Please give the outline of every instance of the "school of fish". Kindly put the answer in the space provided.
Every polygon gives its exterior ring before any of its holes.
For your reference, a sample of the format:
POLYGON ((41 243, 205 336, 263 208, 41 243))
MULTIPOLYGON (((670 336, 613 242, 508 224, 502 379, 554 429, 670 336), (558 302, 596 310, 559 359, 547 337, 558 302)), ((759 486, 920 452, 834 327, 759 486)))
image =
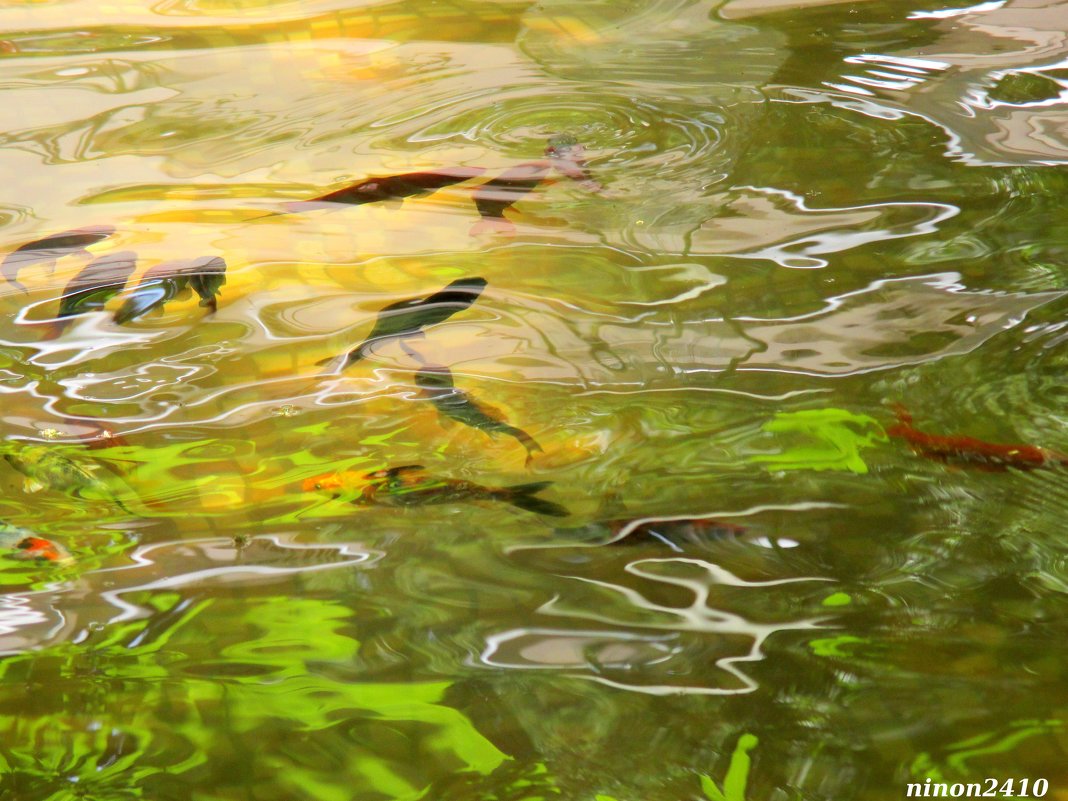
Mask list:
MULTIPOLYGON (((46 338, 61 337, 74 317, 101 311, 118 295, 124 299, 110 319, 117 325, 127 325, 192 292, 209 315, 216 312, 228 265, 220 255, 208 255, 157 264, 143 272, 136 286, 127 286, 139 263, 133 250, 96 255, 87 249, 114 236, 115 227, 102 225, 50 234, 20 245, 2 258, 0 276, 23 295, 30 291, 18 278, 23 271, 38 267, 53 269, 58 260, 71 257, 92 259, 64 288, 46 338)), ((481 298, 488 282, 479 276, 462 277, 426 295, 395 302, 380 309, 369 333, 345 352, 321 362, 329 375, 347 371, 374 353, 377 346, 393 340, 420 366, 413 376, 417 399, 433 406, 442 425, 461 424, 491 437, 504 434, 525 450, 527 466, 544 450, 535 438, 488 402, 457 386, 450 367, 427 362, 417 347, 429 330, 469 308, 481 298)), ((344 471, 308 477, 301 484, 302 491, 357 507, 403 508, 471 502, 500 502, 525 512, 552 518, 569 517, 568 508, 539 495, 553 485, 546 480, 501 487, 430 474, 421 464, 386 466, 370 472, 344 471)), ((595 194, 604 189, 590 174, 582 145, 570 134, 550 138, 544 159, 522 163, 477 186, 471 195, 479 217, 470 234, 510 233, 514 227, 504 213, 556 172, 595 194)), ((1033 445, 991 443, 970 436, 929 434, 914 427, 912 415, 901 405, 893 406, 897 421, 884 430, 889 437, 903 440, 914 453, 950 466, 988 471, 1068 467, 1068 455, 1033 445)), ((67 445, 61 447, 8 440, 2 447, 4 461, 24 476, 24 492, 51 490, 109 502, 129 514, 134 514, 112 486, 123 481, 121 475, 102 475, 102 468, 67 445)), ((279 210, 251 220, 323 210, 335 211, 370 203, 396 204, 483 176, 486 170, 476 167, 460 167, 369 178, 306 200, 286 201, 279 210)), ((606 514, 594 528, 605 545, 645 541, 678 549, 680 542, 708 541, 745 534, 745 527, 701 517, 649 520, 606 514)), ((10 558, 54 565, 70 564, 72 557, 62 545, 0 520, 0 552, 10 558)), ((123 441, 103 426, 79 442, 84 448, 109 447, 123 441)), ((137 497, 123 484, 126 498, 137 497)))

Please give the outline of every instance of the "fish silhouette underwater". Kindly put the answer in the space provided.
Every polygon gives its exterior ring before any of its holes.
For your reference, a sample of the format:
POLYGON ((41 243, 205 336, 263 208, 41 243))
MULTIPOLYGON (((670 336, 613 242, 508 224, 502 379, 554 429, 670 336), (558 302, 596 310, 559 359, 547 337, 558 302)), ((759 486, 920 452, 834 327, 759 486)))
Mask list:
POLYGON ((455 387, 451 371, 446 367, 438 365, 426 365, 415 374, 415 383, 420 389, 420 397, 431 402, 442 416, 482 431, 490 435, 503 434, 513 437, 526 449, 528 465, 535 452, 543 450, 530 434, 508 423, 500 410, 490 405, 474 399, 470 394, 455 387))
POLYGON ((303 201, 292 201, 282 204, 285 210, 251 218, 252 220, 317 210, 338 210, 347 206, 357 206, 372 203, 391 203, 431 194, 445 187, 460 183, 482 175, 486 170, 478 167, 456 167, 370 178, 328 193, 303 201))
POLYGON ((7 281, 23 293, 27 292, 26 287, 17 280, 19 272, 27 267, 39 264, 54 268, 56 261, 65 256, 79 254, 88 255, 86 248, 111 236, 116 230, 110 226, 95 226, 67 231, 39 239, 23 244, 7 255, 0 264, 0 272, 7 281))
POLYGON ((597 192, 602 191, 602 186, 593 179, 585 165, 584 148, 572 135, 561 135, 550 139, 545 152, 547 159, 522 163, 479 186, 472 195, 477 210, 481 218, 470 230, 471 235, 493 232, 509 234, 514 232, 515 225, 505 217, 504 213, 548 178, 554 170, 570 179, 577 181, 587 190, 597 192))
POLYGON ((130 323, 153 310, 161 307, 187 289, 192 289, 200 298, 199 306, 208 308, 210 314, 217 311, 217 296, 226 281, 226 261, 220 257, 207 256, 195 259, 164 262, 152 267, 143 274, 137 286, 114 315, 114 321, 118 324, 130 323))
MULTIPOLYGON (((374 344, 391 339, 402 340, 423 336, 423 329, 443 321, 472 305, 480 296, 487 283, 482 277, 460 278, 440 290, 424 298, 412 298, 387 305, 380 310, 372 330, 362 342, 347 353, 339 368, 327 372, 340 372, 364 358, 374 344)), ((335 356, 318 362, 319 366, 335 362, 335 356)), ((409 351, 409 355, 418 356, 409 351)))
POLYGON ((137 255, 132 251, 123 251, 104 255, 92 261, 68 283, 60 300, 58 316, 64 318, 88 312, 101 310, 109 300, 124 289, 127 281, 136 269, 137 255))
POLYGON ((71 492, 80 497, 85 497, 84 493, 89 492, 107 499, 127 513, 131 513, 129 509, 106 482, 97 476, 95 463, 76 461, 60 451, 47 446, 28 445, 4 454, 3 458, 23 476, 23 490, 29 493, 34 493, 47 489, 63 492, 71 492))
POLYGON ((344 499, 358 506, 382 506, 399 508, 437 504, 448 504, 472 501, 502 501, 523 510, 546 516, 565 517, 571 513, 564 507, 535 495, 550 486, 552 482, 538 482, 502 487, 490 487, 468 481, 443 478, 429 474, 422 465, 404 465, 363 474, 353 471, 330 474, 307 479, 301 484, 305 492, 318 492, 339 500, 344 499))

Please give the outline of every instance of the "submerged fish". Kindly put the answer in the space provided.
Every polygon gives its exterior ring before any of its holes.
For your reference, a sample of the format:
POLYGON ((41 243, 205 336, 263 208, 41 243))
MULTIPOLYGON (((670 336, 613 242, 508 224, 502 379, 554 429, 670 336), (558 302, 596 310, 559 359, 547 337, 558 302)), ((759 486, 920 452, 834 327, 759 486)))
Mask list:
MULTIPOLYGON (((414 298, 401 301, 385 306, 379 313, 371 332, 366 339, 348 353, 340 369, 343 370, 363 358, 374 343, 388 339, 403 339, 423 336, 421 329, 444 321, 456 313, 472 305, 481 294, 487 283, 480 276, 455 280, 441 290, 423 298, 414 298)), ((319 362, 320 366, 335 360, 331 358, 319 362)))
POLYGON ((626 506, 620 493, 612 492, 602 497, 597 521, 576 529, 556 529, 562 535, 580 533, 585 545, 614 546, 653 543, 682 553, 690 545, 703 546, 713 542, 736 539, 748 531, 747 527, 725 522, 708 517, 639 517, 628 515, 626 506))
POLYGON ((917 454, 948 464, 964 466, 991 472, 1003 471, 1012 468, 1027 470, 1046 467, 1068 466, 1068 455, 1033 445, 1019 444, 998 444, 963 435, 936 435, 923 432, 914 427, 912 415, 901 405, 896 405, 894 409, 899 422, 885 430, 889 436, 904 439, 917 454))
POLYGON ((551 138, 545 152, 550 159, 551 164, 554 169, 569 178, 579 182, 585 189, 595 192, 600 192, 604 188, 600 183, 593 179, 586 165, 584 146, 572 135, 563 134, 551 138))
POLYGON ((28 290, 16 279, 21 269, 36 264, 44 264, 54 268, 56 260, 64 256, 80 253, 87 253, 86 248, 105 239, 114 233, 115 229, 110 226, 98 226, 68 231, 23 244, 6 256, 0 266, 0 272, 7 281, 24 293, 28 290))
POLYGON ((122 251, 102 256, 92 261, 68 283, 60 300, 59 317, 68 317, 83 313, 102 309, 108 301, 124 289, 127 281, 136 268, 137 256, 133 251, 122 251))
POLYGON ((341 207, 399 200, 427 195, 445 187, 477 177, 486 171, 481 167, 457 167, 428 171, 369 178, 360 182, 306 201, 294 201, 283 204, 285 211, 272 213, 263 216, 274 216, 320 209, 337 209, 341 207))
POLYGON ((611 537, 604 545, 620 545, 650 542, 666 545, 673 550, 682 551, 685 544, 700 545, 715 541, 736 539, 747 531, 746 527, 709 518, 651 519, 625 519, 608 521, 599 525, 607 529, 611 537))
POLYGON ((306 479, 302 485, 303 490, 322 492, 336 499, 346 499, 356 505, 375 505, 401 507, 485 500, 503 501, 524 510, 547 516, 564 517, 571 513, 563 506, 534 496, 553 482, 539 482, 503 487, 487 487, 473 482, 436 477, 427 473, 422 465, 407 465, 363 474, 350 471, 306 479))
POLYGON ((199 305, 210 309, 210 313, 217 311, 216 296, 226 281, 225 273, 227 266, 222 257, 210 257, 164 262, 146 271, 136 287, 114 316, 114 321, 119 324, 128 323, 171 300, 187 288, 193 289, 201 299, 199 305))
POLYGON ((468 393, 455 388, 451 372, 448 368, 438 365, 427 365, 415 374, 415 382, 421 391, 421 397, 431 402, 442 415, 487 433, 492 436, 499 433, 514 437, 527 451, 528 464, 534 453, 544 449, 526 432, 507 423, 502 412, 494 407, 475 400, 468 393))
POLYGON ((473 235, 491 231, 510 232, 514 229, 514 225, 504 217, 504 212, 539 185, 551 172, 551 164, 547 161, 535 161, 521 164, 507 170, 497 177, 479 186, 472 196, 481 220, 474 225, 469 233, 473 235))
POLYGON ((90 465, 80 464, 62 453, 46 446, 25 446, 15 453, 4 454, 4 459, 24 476, 23 488, 28 494, 47 489, 59 491, 71 491, 80 497, 83 490, 91 490, 111 500, 123 510, 129 512, 127 508, 106 483, 95 476, 90 465))
POLYGON ((32 531, 0 521, 0 549, 8 551, 7 556, 19 560, 47 562, 55 564, 63 564, 73 561, 70 553, 62 546, 50 540, 39 537, 32 531))
POLYGON ((473 235, 491 231, 508 233, 514 230, 514 225, 504 217, 503 213, 535 188, 555 170, 569 178, 578 181, 589 191, 601 191, 601 185, 593 180, 585 166, 583 146, 572 136, 560 135, 550 139, 545 152, 549 159, 527 162, 516 166, 478 187, 472 195, 481 218, 469 231, 473 235))

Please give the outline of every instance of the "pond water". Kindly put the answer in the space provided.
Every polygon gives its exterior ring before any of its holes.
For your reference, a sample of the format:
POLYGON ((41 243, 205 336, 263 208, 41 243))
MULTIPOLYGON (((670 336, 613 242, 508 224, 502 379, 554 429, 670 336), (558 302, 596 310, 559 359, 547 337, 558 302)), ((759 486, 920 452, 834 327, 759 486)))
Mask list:
POLYGON ((0 4, 1 252, 95 225, 96 242, 7 260, 0 295, 0 393, 3 401, 0 518, 70 552, 51 561, 19 560, 18 535, 0 534, 0 796, 5 801, 209 801, 466 799, 604 801, 903 799, 908 783, 1046 779, 1049 798, 1068 799, 1068 677, 1066 673, 1068 422, 1068 3, 1051 1, 828 0, 167 0, 114 3, 50 0, 0 4), (191 259, 226 262, 216 310, 198 301, 191 259), (356 204, 299 205, 358 183, 356 204), (470 295, 443 307, 432 296, 454 282, 470 295))

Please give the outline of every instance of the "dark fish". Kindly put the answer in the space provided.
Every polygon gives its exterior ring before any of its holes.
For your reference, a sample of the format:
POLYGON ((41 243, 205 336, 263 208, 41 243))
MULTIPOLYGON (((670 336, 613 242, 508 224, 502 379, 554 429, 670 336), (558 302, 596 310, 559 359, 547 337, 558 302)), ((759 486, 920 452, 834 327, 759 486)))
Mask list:
POLYGON ((402 507, 484 500, 500 500, 524 510, 547 516, 564 517, 571 513, 561 505, 536 497, 537 493, 550 486, 552 482, 538 482, 507 487, 489 487, 466 481, 441 478, 427 474, 422 465, 406 465, 361 475, 351 471, 310 478, 302 483, 303 490, 325 493, 336 499, 345 498, 355 505, 379 505, 393 507, 402 507))
POLYGON ((125 511, 130 511, 104 482, 95 476, 90 466, 78 463, 61 453, 46 446, 27 446, 15 453, 6 453, 3 458, 24 476, 23 488, 26 492, 33 493, 45 489, 60 491, 72 491, 80 497, 82 491, 91 490, 108 498, 125 511))
POLYGON ((580 144, 574 136, 564 134, 550 138, 546 153, 553 168, 570 179, 577 181, 587 190, 595 192, 603 191, 603 186, 593 178, 586 166, 584 146, 580 144))
POLYGON ((49 562, 55 564, 64 564, 73 561, 70 553, 62 546, 52 541, 38 536, 32 531, 0 521, 0 549, 7 551, 10 558, 29 561, 49 562))
POLYGON ((673 550, 681 551, 686 544, 706 544, 713 541, 736 539, 747 531, 746 527, 732 524, 709 518, 686 518, 684 519, 659 519, 615 520, 600 524, 612 536, 604 545, 616 545, 652 542, 667 546, 673 550))
POLYGON ((902 406, 894 406, 898 424, 885 429, 889 436, 904 439, 917 454, 948 464, 963 466, 990 472, 998 472, 1013 468, 1025 470, 1047 467, 1068 466, 1068 455, 1033 445, 1019 444, 997 444, 962 435, 936 435, 923 432, 914 427, 912 415, 902 406))
POLYGON ((452 375, 448 368, 438 365, 427 365, 415 374, 415 383, 421 390, 421 397, 432 402, 440 414, 492 435, 501 433, 514 437, 527 451, 528 464, 534 453, 544 449, 526 432, 507 423, 502 412, 494 407, 477 401, 464 391, 455 388, 452 375))
POLYGON ((321 209, 337 209, 344 206, 406 199, 430 194, 438 190, 477 177, 486 171, 481 167, 457 167, 430 171, 369 178, 356 184, 304 201, 295 201, 282 204, 287 211, 271 213, 265 217, 321 209))
POLYGON ((102 256, 91 262, 68 283, 61 298, 58 316, 62 318, 102 309, 110 298, 122 291, 136 267, 137 257, 133 251, 122 251, 102 256))
POLYGON ((200 298, 199 306, 208 308, 210 313, 217 312, 217 297, 226 281, 225 273, 227 268, 225 261, 220 257, 205 257, 194 261, 194 265, 188 273, 189 277, 189 285, 200 298))
POLYGON ((506 171, 497 177, 479 186, 472 195, 481 220, 473 226, 470 233, 474 235, 488 231, 508 232, 514 229, 514 225, 504 217, 504 212, 539 185, 548 176, 552 165, 547 161, 535 161, 521 164, 506 171))
POLYGON ((471 235, 492 231, 508 233, 514 230, 514 225, 504 217, 504 212, 543 182, 553 170, 581 183, 583 187, 591 191, 601 191, 601 185, 593 180, 585 166, 584 149, 572 135, 559 135, 551 138, 544 153, 549 159, 523 163, 506 171, 499 176, 479 186, 472 195, 481 218, 471 229, 471 235))
POLYGON ((0 272, 7 281, 23 292, 28 291, 17 279, 18 272, 23 268, 36 264, 44 264, 54 268, 56 260, 64 256, 80 253, 86 253, 86 248, 112 235, 115 229, 110 226, 97 226, 87 228, 71 230, 24 244, 7 255, 0 266, 0 272))
MULTIPOLYGON (((487 283, 482 277, 461 278, 427 297, 404 300, 386 306, 380 311, 372 330, 365 340, 347 354, 345 362, 339 369, 343 370, 363 358, 374 343, 386 339, 402 339, 422 336, 422 328, 442 322, 458 312, 472 305, 479 297, 487 283)), ((333 358, 319 361, 320 365, 332 362, 333 358)))
POLYGON ((116 313, 114 319, 117 324, 124 324, 140 317, 172 299, 188 287, 193 289, 201 299, 200 306, 209 308, 211 313, 217 310, 216 296, 225 282, 226 263, 221 257, 204 257, 196 259, 165 262, 157 265, 144 273, 136 288, 116 313))

